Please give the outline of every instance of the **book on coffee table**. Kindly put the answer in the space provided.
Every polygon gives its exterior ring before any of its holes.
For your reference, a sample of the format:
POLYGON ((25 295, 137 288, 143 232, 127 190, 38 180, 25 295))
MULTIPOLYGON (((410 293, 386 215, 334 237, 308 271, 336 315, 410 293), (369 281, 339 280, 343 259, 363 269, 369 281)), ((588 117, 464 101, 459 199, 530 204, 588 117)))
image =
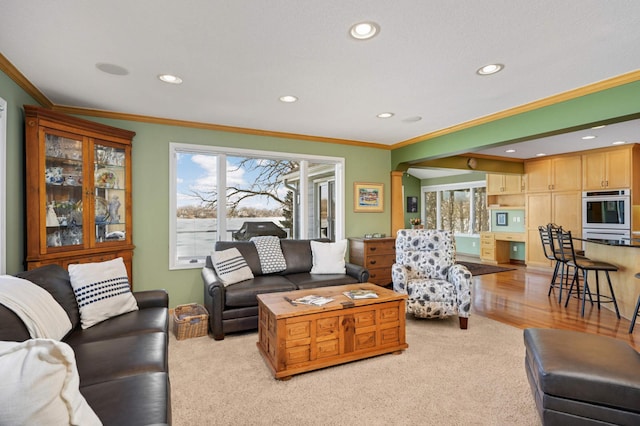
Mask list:
POLYGON ((313 305, 317 306, 321 306, 330 302, 334 300, 328 297, 324 297, 316 295, 308 295, 303 297, 293 300, 294 303, 299 304, 313 305))
POLYGON ((357 290, 352 290, 343 292, 343 294, 353 300, 378 298, 378 296, 376 292, 371 290, 364 290, 361 289, 357 290))

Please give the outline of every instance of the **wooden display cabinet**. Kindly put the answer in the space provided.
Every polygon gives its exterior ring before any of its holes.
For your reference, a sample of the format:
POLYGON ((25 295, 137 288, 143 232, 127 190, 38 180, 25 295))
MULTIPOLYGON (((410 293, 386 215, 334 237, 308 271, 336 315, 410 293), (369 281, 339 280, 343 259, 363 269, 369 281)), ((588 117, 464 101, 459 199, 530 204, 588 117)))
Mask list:
POLYGON ((122 257, 127 268, 131 283, 133 246, 132 239, 131 148, 134 132, 72 117, 48 109, 25 105, 26 166, 26 268, 31 269, 48 264, 57 264, 65 268, 72 263, 98 262, 122 257))

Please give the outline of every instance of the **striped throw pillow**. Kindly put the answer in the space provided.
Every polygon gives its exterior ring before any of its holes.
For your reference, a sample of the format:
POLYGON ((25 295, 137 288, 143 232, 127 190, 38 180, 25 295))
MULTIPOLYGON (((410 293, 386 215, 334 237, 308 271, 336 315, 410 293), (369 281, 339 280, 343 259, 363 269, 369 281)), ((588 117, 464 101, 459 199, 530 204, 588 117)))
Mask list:
POLYGON ((103 262, 79 264, 71 264, 68 268, 70 279, 79 308, 82 329, 85 329, 114 316, 137 310, 138 306, 136 300, 131 292, 126 268, 122 257, 103 262))
POLYGON ((254 278, 254 275, 243 257, 237 248, 231 248, 221 251, 214 251, 211 256, 214 269, 220 280, 225 287, 242 281, 254 278))

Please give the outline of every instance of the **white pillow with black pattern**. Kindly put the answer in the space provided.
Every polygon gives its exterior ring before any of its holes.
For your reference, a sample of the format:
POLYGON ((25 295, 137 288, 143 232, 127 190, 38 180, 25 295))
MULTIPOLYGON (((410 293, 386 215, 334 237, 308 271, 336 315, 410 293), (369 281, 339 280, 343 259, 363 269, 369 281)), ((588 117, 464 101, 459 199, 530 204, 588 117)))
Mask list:
POLYGON ((211 257, 214 269, 218 277, 225 287, 243 281, 254 278, 254 276, 246 261, 237 248, 233 247, 225 250, 212 252, 211 257))
POLYGON ((114 316, 137 310, 138 306, 136 300, 131 292, 127 271, 122 257, 103 262, 78 264, 72 264, 68 267, 71 283, 79 308, 82 328, 85 329, 114 316))

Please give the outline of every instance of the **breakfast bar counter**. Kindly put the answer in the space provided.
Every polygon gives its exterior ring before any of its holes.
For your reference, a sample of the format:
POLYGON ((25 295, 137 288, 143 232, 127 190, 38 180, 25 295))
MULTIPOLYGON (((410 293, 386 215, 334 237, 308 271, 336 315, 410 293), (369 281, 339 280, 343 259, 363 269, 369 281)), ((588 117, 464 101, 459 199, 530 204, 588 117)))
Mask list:
MULTIPOLYGON (((617 266, 619 270, 610 274, 621 317, 631 320, 637 299, 640 292, 640 279, 635 278, 635 274, 640 272, 640 239, 626 239, 618 241, 574 238, 582 241, 586 256, 591 259, 610 263, 617 266)), ((609 295, 609 290, 605 279, 601 276, 600 289, 602 295, 609 295)), ((589 281, 592 294, 595 294, 595 281, 590 277, 589 281)), ((601 306, 614 311, 613 304, 609 303, 601 306)))

